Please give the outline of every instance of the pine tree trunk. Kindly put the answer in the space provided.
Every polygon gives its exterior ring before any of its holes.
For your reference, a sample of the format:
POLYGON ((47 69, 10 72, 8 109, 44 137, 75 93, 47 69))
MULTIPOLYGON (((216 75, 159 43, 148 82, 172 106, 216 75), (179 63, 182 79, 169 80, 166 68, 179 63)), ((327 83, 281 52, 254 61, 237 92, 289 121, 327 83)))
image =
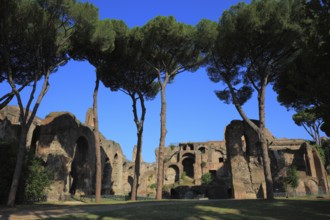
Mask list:
POLYGON ((135 201, 136 199, 137 201, 137 195, 139 183, 140 171, 140 167, 142 148, 142 137, 143 129, 141 126, 139 130, 138 128, 138 135, 137 133, 138 139, 137 148, 135 160, 134 172, 134 176, 132 189, 131 194, 131 200, 135 201))
POLYGON ((164 176, 164 169, 163 165, 164 161, 164 152, 166 133, 166 100, 165 89, 166 83, 163 83, 163 85, 161 85, 161 131, 160 142, 158 152, 158 167, 157 180, 156 199, 161 201, 162 197, 163 178, 164 176))
POLYGON ((259 123, 260 121, 259 129, 260 127, 259 135, 260 143, 262 151, 262 155, 264 172, 266 184, 266 188, 267 198, 268 200, 272 200, 274 199, 273 188, 273 183, 271 169, 270 164, 270 160, 268 150, 268 145, 265 134, 265 100, 266 84, 265 82, 262 86, 260 91, 258 95, 259 111, 259 123))
POLYGON ((101 156, 100 149, 99 136, 98 119, 97 98, 98 94, 99 82, 99 77, 97 73, 96 76, 97 74, 96 78, 95 87, 93 95, 93 111, 94 129, 95 143, 96 163, 96 172, 95 195, 95 199, 96 203, 99 203, 101 199, 101 185, 102 181, 101 168, 101 156))
POLYGON ((17 190, 19 183, 20 178, 25 156, 26 148, 27 132, 28 132, 27 128, 25 124, 21 124, 21 132, 19 145, 14 174, 12 180, 10 191, 7 203, 7 206, 12 207, 14 206, 16 197, 17 190))
POLYGON ((131 192, 131 200, 137 200, 138 188, 139 185, 140 169, 141 162, 142 148, 143 128, 146 111, 145 105, 144 103, 144 99, 143 95, 139 92, 139 98, 142 111, 141 114, 140 120, 138 119, 136 101, 134 95, 130 95, 133 101, 133 109, 134 119, 137 129, 137 148, 135 160, 133 185, 131 192))

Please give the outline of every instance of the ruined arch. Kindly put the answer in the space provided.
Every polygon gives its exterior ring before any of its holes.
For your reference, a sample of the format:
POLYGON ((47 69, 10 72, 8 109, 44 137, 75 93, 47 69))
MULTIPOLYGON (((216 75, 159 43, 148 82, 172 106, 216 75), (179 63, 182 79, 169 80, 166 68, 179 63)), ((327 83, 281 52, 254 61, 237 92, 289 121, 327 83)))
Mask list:
POLYGON ((131 192, 133 185, 134 178, 132 176, 128 176, 127 180, 128 182, 128 184, 130 188, 129 187, 129 192, 131 192))
POLYGON ((183 170, 186 174, 189 177, 193 179, 194 177, 194 167, 195 159, 195 155, 194 155, 190 153, 185 153, 187 154, 184 154, 182 158, 183 158, 182 160, 183 170))
POLYGON ((112 169, 110 161, 108 157, 106 157, 105 162, 103 169, 102 182, 102 194, 110 194, 111 192, 111 181, 112 169))
POLYGON ((71 195, 75 194, 77 190, 85 191, 87 190, 84 182, 85 182, 86 177, 88 179, 89 177, 88 172, 89 168, 88 163, 88 152, 89 148, 87 139, 85 137, 81 136, 77 139, 74 152, 74 156, 73 160, 71 164, 71 170, 70 175, 72 179, 72 180, 69 191, 71 195))
POLYGON ((179 169, 177 165, 170 165, 166 170, 165 178, 166 184, 174 184, 174 183, 179 181, 179 169))

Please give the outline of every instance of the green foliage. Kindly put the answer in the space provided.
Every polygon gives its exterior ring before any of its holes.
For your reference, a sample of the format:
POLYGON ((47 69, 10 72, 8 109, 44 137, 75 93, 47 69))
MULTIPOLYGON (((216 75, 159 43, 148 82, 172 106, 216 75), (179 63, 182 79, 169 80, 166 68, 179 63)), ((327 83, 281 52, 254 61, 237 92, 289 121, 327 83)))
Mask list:
POLYGON ((302 126, 308 133, 312 138, 314 142, 318 145, 321 145, 321 140, 319 131, 320 127, 323 123, 323 121, 321 117, 317 114, 316 108, 309 108, 298 112, 292 116, 295 123, 299 126, 302 126))
POLYGON ((206 185, 210 184, 213 180, 212 174, 208 172, 208 173, 203 174, 201 178, 202 184, 206 184, 206 185))
POLYGON ((285 184, 289 185, 291 188, 296 189, 298 187, 299 183, 299 179, 296 167, 292 166, 287 169, 287 175, 284 179, 285 184))
POLYGON ((150 187, 148 188, 152 189, 156 189, 157 186, 156 183, 154 183, 148 186, 150 187))
MULTIPOLYGON (((330 140, 328 139, 326 140, 322 140, 322 145, 321 145, 324 152, 325 158, 325 166, 329 168, 328 169, 330 169, 330 165, 329 167, 330 161, 330 140)), ((329 170, 328 171, 328 173, 330 173, 329 170)))
POLYGON ((169 146, 172 151, 177 147, 173 144, 172 144, 169 146))
POLYGON ((28 173, 26 178, 25 187, 25 200, 28 202, 33 202, 42 200, 45 195, 47 190, 51 184, 52 174, 51 170, 46 167, 43 166, 43 161, 39 158, 33 158, 30 162, 30 164, 28 168, 28 173))
POLYGON ((325 151, 324 150, 321 146, 317 145, 313 145, 314 149, 315 148, 319 155, 321 159, 323 165, 325 165, 326 159, 325 151))
POLYGON ((330 92, 329 86, 330 82, 330 65, 329 61, 330 47, 330 38, 329 34, 330 26, 330 12, 329 14, 330 5, 329 1, 312 0, 310 1, 306 1, 304 13, 301 19, 303 30, 303 36, 297 36, 295 44, 299 50, 299 53, 294 60, 283 68, 275 84, 274 88, 278 95, 278 100, 280 103, 288 108, 292 108, 300 110, 306 108, 315 107, 316 112, 323 118, 324 124, 320 127, 329 137, 330 133, 330 118, 328 113, 330 110, 330 105, 328 99, 330 92))
POLYGON ((185 180, 187 176, 185 171, 183 171, 181 175, 181 179, 184 180, 185 180))
POLYGON ((300 32, 300 30, 295 13, 296 2, 271 0, 269 1, 254 1, 250 4, 240 3, 229 10, 224 12, 220 19, 218 26, 218 33, 212 51, 211 59, 209 59, 207 71, 210 78, 213 82, 217 82, 221 81, 226 83, 228 87, 215 92, 218 98, 228 104, 233 103, 243 105, 246 101, 252 97, 253 90, 260 92, 263 86, 265 86, 276 79, 277 70, 283 63, 288 61, 295 51, 292 44, 300 32))
POLYGON ((202 161, 201 166, 203 168, 206 166, 206 162, 204 161, 202 161))

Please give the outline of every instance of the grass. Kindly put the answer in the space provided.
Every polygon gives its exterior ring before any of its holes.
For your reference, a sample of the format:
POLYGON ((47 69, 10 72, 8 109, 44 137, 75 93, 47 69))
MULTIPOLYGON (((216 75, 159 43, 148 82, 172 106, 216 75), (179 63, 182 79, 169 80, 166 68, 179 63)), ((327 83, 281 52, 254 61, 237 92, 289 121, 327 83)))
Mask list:
MULTIPOLYGON (((298 220, 307 219, 330 219, 330 199, 318 198, 306 198, 304 199, 278 199, 272 202, 264 200, 228 200, 206 201, 200 201, 190 202, 184 201, 180 202, 178 201, 174 204, 158 204, 163 202, 135 202, 133 206, 128 208, 116 209, 111 210, 111 205, 108 206, 109 210, 107 211, 99 212, 91 210, 86 212, 83 214, 74 214, 55 219, 86 219, 109 220, 115 219, 118 220, 131 220, 140 219, 147 220, 155 219, 159 220, 178 219, 196 220, 241 219, 283 219, 298 220)), ((47 218, 51 219, 55 218, 47 218)))

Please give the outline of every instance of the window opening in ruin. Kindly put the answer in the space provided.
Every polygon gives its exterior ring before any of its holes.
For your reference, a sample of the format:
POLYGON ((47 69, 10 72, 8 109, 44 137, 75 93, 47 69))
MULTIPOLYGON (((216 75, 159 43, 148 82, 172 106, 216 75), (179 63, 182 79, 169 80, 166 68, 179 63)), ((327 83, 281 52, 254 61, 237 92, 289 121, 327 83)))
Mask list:
POLYGON ((219 163, 223 163, 224 162, 224 158, 222 157, 219 158, 219 163))
POLYGON ((200 147, 198 150, 203 154, 205 154, 206 150, 205 147, 200 147))
POLYGON ((187 157, 182 161, 183 169, 187 176, 193 179, 194 177, 194 169, 195 157, 193 156, 189 156, 187 157))
POLYGON ((79 137, 76 143, 76 146, 74 158, 71 164, 71 170, 70 174, 73 180, 72 181, 69 191, 71 195, 75 195, 77 189, 82 190, 84 190, 84 179, 89 177, 88 176, 89 170, 87 158, 88 154, 88 144, 87 140, 83 137, 79 137))
POLYGON ((242 150, 245 154, 246 152, 246 141, 244 135, 241 136, 241 138, 242 150))
POLYGON ((186 145, 181 148, 185 151, 187 150, 187 146, 186 145))
POLYGON ((116 153, 114 157, 114 162, 117 163, 118 161, 118 154, 116 153))

